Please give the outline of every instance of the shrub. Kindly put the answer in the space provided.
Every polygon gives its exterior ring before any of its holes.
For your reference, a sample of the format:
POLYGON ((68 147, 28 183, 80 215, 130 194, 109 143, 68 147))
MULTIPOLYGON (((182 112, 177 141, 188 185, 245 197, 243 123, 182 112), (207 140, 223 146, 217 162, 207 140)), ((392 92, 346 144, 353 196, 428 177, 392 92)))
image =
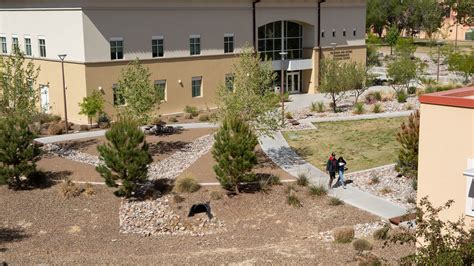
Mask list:
POLYGON ((385 187, 381 189, 380 192, 380 193, 385 194, 387 194, 392 193, 392 189, 388 187, 385 187))
POLYGON ((291 112, 286 112, 285 117, 287 119, 293 119, 293 117, 291 112))
POLYGON ((161 115, 159 116, 157 116, 152 119, 151 122, 152 125, 156 125, 163 124, 164 122, 162 118, 161 119, 161 115))
POLYGON ((364 251, 370 250, 372 249, 372 245, 368 240, 364 239, 357 239, 355 240, 352 242, 354 248, 358 253, 362 253, 364 251))
POLYGON ((411 196, 410 196, 406 198, 406 202, 410 204, 416 204, 416 198, 411 196))
POLYGON ((210 195, 211 200, 218 200, 222 199, 223 196, 221 192, 219 191, 212 191, 211 190, 210 195))
POLYGON ((83 98, 83 102, 79 103, 80 110, 79 114, 88 116, 89 124, 92 125, 92 118, 97 115, 101 113, 104 107, 105 102, 102 96, 102 93, 96 90, 89 96, 83 98))
POLYGON ((67 179, 61 186, 61 194, 66 198, 71 198, 80 196, 83 190, 69 179, 67 179))
POLYGON ((416 192, 417 190, 417 178, 414 178, 412 181, 412 187, 416 192))
POLYGON ((383 111, 382 108, 381 104, 375 104, 373 107, 373 113, 381 113, 383 111))
POLYGON ((253 133, 248 124, 243 121, 238 117, 227 117, 223 122, 215 136, 215 142, 213 146, 212 154, 217 163, 213 168, 221 185, 226 189, 234 191, 239 194, 238 185, 240 182, 247 181, 253 175, 248 175, 252 169, 257 163, 257 157, 254 151, 258 141, 256 135, 253 133))
POLYGON ((90 126, 88 125, 80 125, 80 131, 89 131, 90 130, 90 126))
POLYGON ((330 197, 329 200, 328 204, 331 206, 337 206, 342 205, 345 203, 342 200, 336 197, 330 197))
POLYGON ((291 101, 289 96, 290 96, 288 92, 286 92, 283 94, 283 98, 284 102, 290 102, 291 101))
POLYGON ((48 134, 51 135, 58 135, 63 134, 64 130, 65 129, 63 124, 59 123, 51 123, 48 128, 48 134))
POLYGON ((188 113, 187 112, 184 116, 185 119, 193 119, 194 116, 192 114, 188 113))
POLYGON ((103 112, 101 112, 98 117, 97 122, 100 123, 110 123, 111 120, 107 113, 103 112))
POLYGON ((114 194, 118 196, 131 197, 137 189, 139 185, 143 183, 147 180, 148 166, 153 160, 149 152, 149 146, 145 140, 145 135, 139 127, 138 123, 128 118, 120 118, 118 122, 113 124, 110 130, 105 133, 107 143, 98 146, 97 148, 103 163, 95 168, 105 180, 107 185, 113 187, 119 187, 115 180, 121 180, 122 184, 114 194))
POLYGON ((383 227, 378 229, 374 231, 373 236, 374 239, 379 240, 385 240, 389 238, 389 232, 390 228, 389 226, 385 226, 383 227))
POLYGON ((397 92, 396 97, 397 95, 397 101, 400 103, 404 103, 406 102, 408 97, 405 91, 401 90, 402 91, 397 92))
POLYGON ((29 180, 36 171, 36 163, 40 158, 41 151, 34 141, 36 134, 30 130, 27 119, 22 117, 8 116, 0 119, 0 184, 8 184, 10 188, 19 189, 23 183, 22 178, 26 177, 28 182, 29 180))
POLYGON ((174 123, 178 122, 178 121, 177 117, 173 116, 169 118, 169 121, 174 123))
POLYGON ((312 196, 322 196, 327 194, 327 190, 324 186, 320 185, 314 185, 309 187, 309 194, 312 196))
POLYGON ((174 194, 173 197, 174 202, 178 204, 184 202, 185 200, 186 199, 178 194, 174 194))
POLYGON ((184 112, 191 115, 193 117, 194 117, 198 116, 199 112, 197 108, 198 107, 190 106, 186 105, 184 109, 184 112))
POLYGON ((410 95, 412 95, 416 94, 417 88, 412 86, 411 86, 407 89, 407 93, 410 95))
POLYGON ((175 185, 174 190, 180 193, 193 193, 199 190, 200 189, 200 185, 199 184, 195 178, 190 176, 185 176, 187 177, 182 177, 177 179, 175 185))
POLYGON ((354 109, 353 113, 355 114, 359 114, 359 115, 364 113, 365 112, 364 108, 364 104, 360 102, 359 102, 354 105, 354 109))
POLYGON ((408 110, 413 110, 414 108, 412 104, 408 103, 405 105, 405 109, 408 110))
POLYGON ((311 112, 323 113, 325 110, 325 106, 323 101, 320 101, 316 102, 312 102, 311 105, 311 112))
POLYGON ((378 184, 380 182, 380 178, 374 173, 372 173, 371 176, 369 183, 371 185, 378 184))
POLYGON ((378 101, 382 101, 382 95, 380 91, 376 91, 372 94, 374 95, 374 99, 378 101))
POLYGON ((269 191, 271 186, 280 185, 281 185, 280 177, 276 175, 271 175, 268 178, 264 179, 264 178, 259 180, 259 187, 260 191, 265 192, 269 191))
POLYGON ((84 193, 88 196, 92 196, 95 192, 93 185, 89 183, 87 183, 84 185, 83 192, 84 193))
POLYGON ((53 122, 59 122, 61 119, 61 117, 57 115, 55 115, 44 113, 37 113, 33 116, 32 121, 33 122, 38 122, 41 124, 53 122))
POLYGON ((302 206, 302 205, 298 197, 293 193, 289 193, 287 196, 287 204, 293 207, 297 208, 301 208, 302 206))
POLYGON ((201 114, 198 118, 199 121, 203 122, 208 121, 210 120, 209 115, 205 114, 201 114))
POLYGON ((309 182, 309 180, 306 174, 302 173, 300 173, 299 175, 298 173, 297 183, 296 181, 297 185, 302 186, 308 186, 309 182))
POLYGON ((375 93, 373 92, 369 92, 371 93, 367 93, 365 96, 365 103, 370 105, 371 104, 375 103, 377 101, 375 95, 375 93))
POLYGON ((350 243, 353 239, 355 235, 355 231, 353 227, 340 227, 333 230, 333 235, 336 242, 341 243, 350 243))
POLYGON ((402 123, 400 130, 397 134, 396 138, 400 145, 396 168, 399 173, 410 178, 416 178, 417 176, 418 163, 419 131, 420 119, 420 115, 419 111, 415 111, 409 118, 406 122, 402 123))

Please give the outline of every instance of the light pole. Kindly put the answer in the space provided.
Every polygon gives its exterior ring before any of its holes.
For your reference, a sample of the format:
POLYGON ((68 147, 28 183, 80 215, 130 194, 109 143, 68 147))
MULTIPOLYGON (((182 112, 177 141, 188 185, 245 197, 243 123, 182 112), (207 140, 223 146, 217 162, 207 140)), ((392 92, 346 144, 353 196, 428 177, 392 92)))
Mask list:
POLYGON ((333 50, 333 54, 332 58, 334 61, 335 57, 335 52, 337 44, 338 43, 333 43, 329 44, 331 45, 333 49, 331 50, 333 50))
POLYGON ((64 107, 65 119, 65 133, 68 134, 68 130, 69 126, 68 123, 67 108, 66 89, 65 81, 64 66, 64 59, 66 58, 67 54, 59 54, 58 56, 61 61, 62 76, 63 86, 64 107))
POLYGON ((438 50, 437 66, 437 83, 439 83, 440 69, 440 47, 442 43, 443 42, 439 41, 437 42, 438 50))
POLYGON ((284 65, 285 55, 287 55, 287 52, 283 52, 283 51, 279 53, 281 56, 281 83, 280 92, 281 98, 282 116, 282 126, 284 126, 285 120, 284 100, 284 85, 285 87, 284 80, 285 82, 284 73, 285 73, 284 69, 284 65))

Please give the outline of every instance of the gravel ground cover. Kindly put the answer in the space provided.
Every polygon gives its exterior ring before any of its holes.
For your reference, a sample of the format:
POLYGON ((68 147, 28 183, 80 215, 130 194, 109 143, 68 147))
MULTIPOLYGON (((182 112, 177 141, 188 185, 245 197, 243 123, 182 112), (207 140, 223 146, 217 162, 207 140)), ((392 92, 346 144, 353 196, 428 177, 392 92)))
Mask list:
MULTIPOLYGON (((119 211, 121 206, 121 199, 115 197, 110 189, 103 186, 94 186, 94 194, 90 196, 83 195, 66 200, 60 193, 60 184, 48 188, 25 191, 12 191, 0 186, 0 211, 2 218, 0 225, 0 260, 12 264, 269 264, 328 265, 355 264, 356 253, 351 244, 341 244, 323 241, 315 236, 338 227, 378 222, 379 218, 350 206, 328 206, 326 197, 314 198, 308 195, 305 188, 298 187, 297 195, 302 202, 303 208, 295 208, 287 205, 285 187, 281 186, 274 187, 268 194, 260 193, 243 194, 233 197, 224 196, 219 200, 211 200, 213 214, 224 223, 226 230, 218 233, 201 236, 179 235, 165 235, 145 237, 139 234, 128 234, 120 233, 119 211)), ((178 216, 185 217, 189 206, 194 203, 209 200, 211 191, 218 189, 207 190, 203 188, 195 194, 181 194, 185 199, 181 204, 169 199, 169 205, 178 216)), ((383 242, 371 241, 375 244, 371 253, 386 259, 388 263, 394 264, 397 259, 412 252, 413 246, 390 246, 383 249, 383 242)))

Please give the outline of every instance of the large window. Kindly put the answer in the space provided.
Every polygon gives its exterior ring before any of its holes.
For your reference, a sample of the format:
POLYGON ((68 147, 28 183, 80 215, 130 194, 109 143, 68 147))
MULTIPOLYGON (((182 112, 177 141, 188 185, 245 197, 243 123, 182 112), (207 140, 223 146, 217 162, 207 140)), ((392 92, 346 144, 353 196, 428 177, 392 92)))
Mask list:
POLYGON ((224 36, 224 53, 233 53, 234 51, 234 38, 233 34, 227 34, 225 35, 224 36))
POLYGON ((159 36, 161 37, 153 37, 152 42, 152 57, 154 58, 159 57, 163 57, 164 55, 164 42, 163 37, 159 36))
POLYGON ((39 51, 40 57, 46 57, 46 43, 45 39, 39 39, 39 51))
POLYGON ((1 38, 0 36, 1 50, 2 54, 7 54, 8 52, 7 46, 7 42, 6 37, 2 36, 1 38))
POLYGON ((158 101, 162 102, 166 101, 167 96, 166 93, 166 80, 158 80, 154 82, 154 86, 158 97, 158 101))
POLYGON ((12 48, 19 48, 19 43, 18 38, 17 36, 13 36, 12 39, 12 48))
POLYGON ((112 38, 110 42, 111 56, 111 60, 123 59, 123 39, 119 38, 112 38))
POLYGON ((31 42, 31 38, 27 37, 24 38, 25 50, 25 54, 28 56, 32 56, 32 49, 31 42))
POLYGON ((280 51, 288 52, 287 59, 297 59, 302 58, 302 41, 303 34, 302 25, 288 21, 279 21, 267 24, 258 28, 258 50, 261 54, 262 57, 266 57, 273 60, 280 60, 281 58, 280 51))
POLYGON ((193 98, 202 96, 202 77, 193 77, 192 80, 192 96, 193 98))
POLYGON ((199 35, 191 35, 190 38, 190 55, 199 55, 201 54, 200 37, 199 35))

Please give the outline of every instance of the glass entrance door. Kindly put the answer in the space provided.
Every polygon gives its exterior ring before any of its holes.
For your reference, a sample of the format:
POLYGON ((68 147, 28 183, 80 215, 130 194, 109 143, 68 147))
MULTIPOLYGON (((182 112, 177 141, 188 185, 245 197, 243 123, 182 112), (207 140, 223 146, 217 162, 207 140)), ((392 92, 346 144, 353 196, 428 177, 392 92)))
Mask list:
POLYGON ((286 91, 290 93, 299 93, 300 91, 300 72, 298 71, 296 72, 287 72, 286 77, 286 91))

